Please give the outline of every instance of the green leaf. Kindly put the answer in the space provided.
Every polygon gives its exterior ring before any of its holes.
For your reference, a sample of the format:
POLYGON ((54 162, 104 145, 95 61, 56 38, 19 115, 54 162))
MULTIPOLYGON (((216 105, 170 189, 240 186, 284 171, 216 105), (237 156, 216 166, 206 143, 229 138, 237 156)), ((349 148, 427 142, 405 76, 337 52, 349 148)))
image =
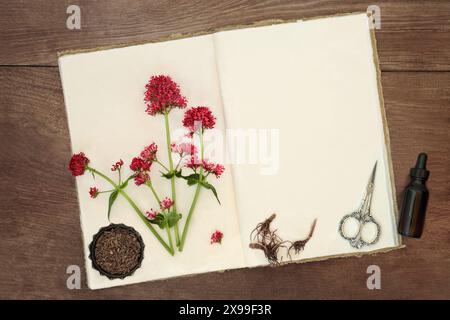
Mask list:
POLYGON ((198 183, 198 179, 191 179, 187 180, 188 187, 189 186, 190 186, 194 185, 198 183))
POLYGON ((161 229, 164 229, 166 227, 167 223, 166 217, 163 215, 164 214, 158 213, 154 219, 148 221, 150 222, 150 223, 158 225, 161 229))
POLYGON ((170 179, 176 174, 172 171, 171 171, 167 173, 162 173, 162 177, 164 177, 168 179, 170 179))
POLYGON ((200 174, 194 173, 187 176, 179 176, 182 178, 186 180, 189 187, 190 186, 197 184, 199 180, 199 175, 200 174))
POLYGON ((163 178, 164 177, 168 179, 170 179, 174 177, 174 176, 179 178, 182 177, 181 170, 177 170, 179 171, 172 171, 165 173, 161 172, 163 178))
POLYGON ((217 192, 213 185, 212 185, 206 181, 202 181, 204 182, 201 182, 201 185, 207 189, 211 190, 216 198, 219 204, 221 204, 220 200, 219 200, 217 192))
POLYGON ((184 177, 182 175, 182 170, 181 169, 177 171, 176 170, 175 175, 176 177, 180 178, 184 177))
POLYGON ((182 176, 180 177, 188 181, 191 180, 197 180, 198 182, 199 178, 199 174, 195 173, 192 174, 187 176, 182 176))
POLYGON ((177 222, 178 221, 181 219, 182 215, 177 213, 173 211, 172 211, 167 215, 167 219, 168 225, 169 227, 173 227, 177 222))
POLYGON ((118 190, 114 190, 116 191, 112 192, 109 198, 108 211, 108 221, 110 218, 110 214, 112 206, 117 198, 118 196, 118 192, 119 194, 118 190))
POLYGON ((164 229, 166 227, 167 223, 166 217, 161 213, 158 213, 155 218, 156 219, 150 220, 150 223, 156 224, 162 229, 164 229))

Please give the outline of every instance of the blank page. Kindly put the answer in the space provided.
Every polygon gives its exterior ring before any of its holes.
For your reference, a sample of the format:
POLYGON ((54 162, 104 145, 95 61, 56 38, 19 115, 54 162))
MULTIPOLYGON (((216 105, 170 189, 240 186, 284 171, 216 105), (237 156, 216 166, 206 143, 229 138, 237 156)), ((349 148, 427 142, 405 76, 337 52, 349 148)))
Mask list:
POLYGON ((226 31, 214 34, 221 88, 227 125, 227 129, 247 129, 256 130, 261 145, 261 129, 272 129, 278 137, 278 143, 267 144, 278 157, 278 168, 274 170, 274 159, 260 156, 258 164, 234 164, 233 171, 241 233, 247 265, 254 266, 268 264, 261 251, 249 249, 249 235, 255 226, 273 213, 278 213, 273 226, 284 240, 298 240, 306 237, 313 221, 318 218, 315 233, 303 252, 293 259, 306 259, 368 251, 399 246, 396 234, 393 196, 388 167, 388 163, 377 84, 376 67, 374 62, 368 17, 364 14, 357 14, 239 30, 226 31), (378 161, 371 215, 382 225, 381 237, 377 244, 358 250, 353 248, 337 232, 342 217, 358 208, 375 161, 378 161))

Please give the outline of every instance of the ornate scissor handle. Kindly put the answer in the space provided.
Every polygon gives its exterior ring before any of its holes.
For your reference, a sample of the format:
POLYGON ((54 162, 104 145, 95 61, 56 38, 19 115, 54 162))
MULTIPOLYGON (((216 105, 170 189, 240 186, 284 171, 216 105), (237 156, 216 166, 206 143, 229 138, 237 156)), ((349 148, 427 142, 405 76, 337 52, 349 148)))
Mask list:
POLYGON ((351 246, 358 249, 362 248, 363 246, 367 246, 375 244, 379 240, 381 232, 381 226, 373 218, 370 214, 366 214, 365 216, 361 216, 360 212, 354 212, 347 215, 342 218, 340 222, 339 229, 339 233, 344 239, 348 240, 351 246), (372 241, 368 242, 363 239, 361 235, 364 225, 368 223, 374 223, 377 229, 376 235, 372 241), (346 223, 350 219, 356 219, 359 224, 358 234, 352 236, 348 236, 345 232, 344 227, 346 223))
POLYGON ((354 236, 347 236, 344 230, 344 227, 347 221, 352 218, 358 220, 359 223, 360 221, 360 217, 358 212, 356 212, 346 215, 341 219, 339 227, 339 232, 341 236, 345 239, 350 241, 354 239, 356 237, 354 236))

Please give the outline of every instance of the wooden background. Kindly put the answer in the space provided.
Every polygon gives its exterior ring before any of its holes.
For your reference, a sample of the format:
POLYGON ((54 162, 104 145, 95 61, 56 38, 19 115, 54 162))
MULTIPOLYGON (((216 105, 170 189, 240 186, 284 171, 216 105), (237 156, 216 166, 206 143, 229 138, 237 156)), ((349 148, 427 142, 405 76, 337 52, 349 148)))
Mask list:
POLYGON ((0 233, 0 298, 178 298, 182 299, 205 298, 231 299, 236 298, 275 299, 302 298, 407 298, 450 298, 450 164, 449 160, 450 78, 450 1, 314 1, 242 0, 131 1, 45 0, 33 1, 1 0, 0 5, 0 233), (406 249, 380 255, 280 267, 237 270, 93 291, 86 289, 83 269, 83 286, 81 290, 67 290, 66 285, 66 266, 74 264, 84 267, 78 209, 74 180, 66 170, 70 154, 69 136, 57 64, 57 51, 151 40, 174 33, 186 33, 273 18, 288 19, 366 10, 371 3, 381 7, 381 30, 376 30, 387 113, 390 130, 395 177, 398 196, 408 181, 408 173, 418 152, 428 151, 431 176, 429 183, 430 199, 425 232, 421 239, 408 239, 406 249), (66 28, 66 9, 71 3, 81 6, 82 30, 73 31, 66 28), (382 290, 368 290, 366 286, 366 268, 372 264, 380 265, 382 273, 382 290))

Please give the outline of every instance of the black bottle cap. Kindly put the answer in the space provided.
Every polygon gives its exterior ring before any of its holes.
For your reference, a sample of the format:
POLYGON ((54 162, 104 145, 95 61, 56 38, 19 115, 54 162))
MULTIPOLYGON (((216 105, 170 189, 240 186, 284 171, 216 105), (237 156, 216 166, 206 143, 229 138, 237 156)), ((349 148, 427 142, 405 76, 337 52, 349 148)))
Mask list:
POLYGON ((426 153, 420 153, 417 159, 416 166, 410 170, 410 176, 414 178, 423 180, 427 180, 429 176, 429 171, 426 169, 427 155, 426 153))

